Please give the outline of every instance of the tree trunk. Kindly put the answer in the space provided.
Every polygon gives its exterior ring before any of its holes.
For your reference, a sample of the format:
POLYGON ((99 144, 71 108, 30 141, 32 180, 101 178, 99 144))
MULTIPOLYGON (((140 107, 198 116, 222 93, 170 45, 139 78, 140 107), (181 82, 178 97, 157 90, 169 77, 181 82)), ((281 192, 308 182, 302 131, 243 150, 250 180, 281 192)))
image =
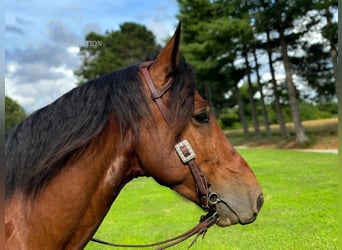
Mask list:
POLYGON ((285 38, 283 23, 281 19, 281 11, 277 11, 277 13, 279 24, 278 29, 281 46, 281 53, 283 58, 283 62, 285 70, 285 79, 288 92, 289 100, 291 111, 292 118, 294 125, 296 136, 296 142, 301 143, 305 142, 309 140, 305 133, 301 122, 297 99, 297 93, 296 88, 293 82, 292 75, 292 66, 288 54, 287 48, 287 44, 285 38))
MULTIPOLYGON (((330 51, 333 67, 334 71, 335 85, 336 98, 337 97, 338 99, 339 95, 338 91, 339 93, 338 83, 337 78, 338 80, 338 67, 337 58, 338 54, 337 50, 333 37, 329 37, 330 51)), ((329 8, 328 4, 325 8, 325 14, 327 22, 327 26, 330 27, 332 26, 332 20, 331 22, 332 16, 332 15, 330 11, 329 12, 329 8)))
POLYGON ((238 107, 240 119, 241 123, 243 127, 244 135, 245 138, 247 138, 249 137, 249 133, 248 126, 246 118, 244 111, 243 104, 239 87, 236 84, 236 96, 238 107))
POLYGON ((250 71, 250 67, 248 59, 248 52, 244 53, 246 68, 247 77, 248 85, 249 102, 251 109, 252 119, 254 130, 255 136, 256 138, 260 138, 261 137, 257 113, 256 106, 253 95, 254 95, 253 86, 251 82, 250 71))
MULTIPOLYGON (((274 101, 277 114, 278 122, 280 127, 280 131, 283 138, 287 138, 289 137, 289 133, 286 127, 286 126, 281 106, 280 101, 275 75, 275 71, 273 66, 272 53, 272 48, 268 44, 267 51, 271 76, 272 88, 274 97, 274 101)), ((267 38, 267 43, 270 44, 270 32, 268 31, 266 32, 267 38)))
POLYGON ((266 108, 265 101, 265 97, 263 91, 259 73, 259 67, 257 58, 256 51, 255 47, 253 47, 253 54, 255 63, 255 67, 257 79, 257 82, 260 94, 260 100, 262 109, 262 113, 265 127, 266 131, 267 137, 271 138, 272 137, 272 133, 270 127, 270 125, 266 108))

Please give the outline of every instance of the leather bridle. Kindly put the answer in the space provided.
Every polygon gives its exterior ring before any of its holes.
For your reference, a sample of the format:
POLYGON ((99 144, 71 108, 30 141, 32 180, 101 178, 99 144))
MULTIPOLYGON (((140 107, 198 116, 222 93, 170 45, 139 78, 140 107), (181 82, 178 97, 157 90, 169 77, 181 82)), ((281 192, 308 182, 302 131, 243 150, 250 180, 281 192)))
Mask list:
MULTIPOLYGON (((167 240, 155 243, 143 245, 133 245, 115 244, 92 238, 92 241, 103 244, 116 247, 150 247, 164 245, 160 249, 164 249, 175 245, 195 235, 198 235, 196 237, 189 247, 191 247, 198 237, 205 234, 208 228, 217 223, 220 218, 219 214, 216 213, 216 204, 222 201, 217 193, 211 192, 210 188, 210 184, 198 165, 195 160, 196 155, 190 144, 187 140, 179 140, 175 146, 175 149, 180 159, 184 165, 188 165, 196 187, 196 192, 202 209, 207 212, 207 215, 201 217, 199 224, 185 233, 167 240)), ((151 93, 151 97, 158 107, 163 117, 168 124, 170 121, 170 115, 168 107, 163 103, 162 98, 165 93, 169 91, 172 85, 172 77, 160 88, 156 88, 149 71, 149 67, 154 61, 147 61, 139 65, 139 69, 143 76, 151 93)))
MULTIPOLYGON (((184 165, 188 165, 194 180, 198 197, 199 198, 201 207, 206 211, 213 209, 212 205, 217 201, 218 195, 210 191, 210 185, 205 176, 198 166, 195 160, 196 155, 190 144, 187 140, 179 140, 175 147, 177 153, 184 165)), ((151 97, 155 102, 159 109, 165 120, 169 125, 170 121, 170 117, 169 110, 162 100, 163 95, 168 91, 169 91, 172 85, 172 77, 160 88, 156 88, 148 69, 153 62, 152 60, 139 64, 139 68, 146 81, 148 87, 151 93, 151 97)))

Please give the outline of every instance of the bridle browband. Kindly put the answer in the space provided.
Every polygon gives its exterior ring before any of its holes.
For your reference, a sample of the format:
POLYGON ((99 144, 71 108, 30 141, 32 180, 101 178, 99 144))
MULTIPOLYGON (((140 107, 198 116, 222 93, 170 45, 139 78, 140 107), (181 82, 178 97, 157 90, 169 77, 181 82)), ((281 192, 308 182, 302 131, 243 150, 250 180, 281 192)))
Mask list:
MULTIPOLYGON (((211 192, 210 188, 210 184, 201 170, 195 160, 196 155, 190 144, 187 140, 181 140, 175 145, 175 149, 183 164, 188 166, 193 177, 196 188, 196 192, 202 209, 208 213, 200 218, 200 223, 190 230, 182 234, 170 239, 150 244, 139 245, 119 244, 109 243, 98 239, 92 238, 91 240, 98 243, 110 246, 118 247, 137 248, 161 246, 159 249, 165 249, 180 243, 195 235, 196 235, 189 248, 192 246, 200 235, 204 235, 209 228, 217 223, 220 218, 219 214, 216 213, 216 204, 222 201, 217 193, 211 192)), ((169 108, 163 103, 162 98, 165 93, 170 90, 172 83, 172 77, 161 88, 156 88, 149 71, 149 67, 154 61, 148 61, 140 64, 139 69, 143 76, 151 93, 151 97, 158 107, 165 121, 169 124, 170 120, 169 108)))

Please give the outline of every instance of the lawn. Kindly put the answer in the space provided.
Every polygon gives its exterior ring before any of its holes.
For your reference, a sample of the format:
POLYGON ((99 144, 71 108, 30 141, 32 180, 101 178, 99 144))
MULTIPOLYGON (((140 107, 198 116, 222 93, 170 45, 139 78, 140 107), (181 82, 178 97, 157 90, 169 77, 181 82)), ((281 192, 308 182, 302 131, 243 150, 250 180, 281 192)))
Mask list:
POLYGON ((279 125, 275 124, 271 125, 271 130, 273 134, 272 138, 268 138, 265 134, 265 129, 263 125, 260 128, 264 137, 258 138, 253 137, 253 129, 249 128, 251 135, 248 139, 244 137, 242 129, 227 130, 225 132, 229 139, 232 144, 236 146, 258 147, 269 148, 300 148, 323 149, 337 149, 338 145, 338 117, 333 117, 335 118, 321 119, 317 120, 303 121, 302 124, 306 133, 309 137, 310 141, 303 144, 299 144, 295 142, 295 136, 294 127, 293 123, 287 123, 286 126, 290 134, 290 138, 282 138, 279 131, 279 125))
MULTIPOLYGON (((337 249, 337 173, 337 154, 332 154, 301 152, 288 150, 270 149, 240 149, 239 151, 250 164, 258 178, 264 192, 265 202, 260 214, 255 223, 245 226, 237 225, 225 228, 215 226, 208 231, 204 239, 199 239, 192 249, 197 250, 262 249, 337 249)), ((118 198, 96 234, 97 238, 119 243, 149 243, 165 239, 180 234, 194 226, 203 212, 193 204, 187 201, 168 189, 157 184, 150 178, 140 178, 133 181, 126 186, 118 198)), ((90 242, 85 249, 114 249, 90 242)), ((192 242, 189 240, 171 249, 185 249, 192 242)))

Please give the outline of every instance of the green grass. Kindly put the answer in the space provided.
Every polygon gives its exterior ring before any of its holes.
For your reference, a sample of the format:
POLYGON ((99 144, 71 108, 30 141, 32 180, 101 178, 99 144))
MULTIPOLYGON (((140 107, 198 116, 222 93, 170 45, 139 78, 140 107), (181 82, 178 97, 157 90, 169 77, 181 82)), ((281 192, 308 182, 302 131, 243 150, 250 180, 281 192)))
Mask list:
POLYGON ((338 134, 338 120, 337 116, 332 118, 314 120, 304 121, 303 120, 302 124, 307 135, 311 141, 301 144, 295 143, 295 137, 296 139, 293 123, 286 123, 286 126, 290 135, 288 138, 282 138, 279 129, 279 124, 274 124, 270 126, 272 133, 272 138, 268 138, 266 135, 265 128, 264 126, 260 126, 261 134, 262 134, 261 138, 256 138, 254 135, 254 129, 251 127, 249 127, 250 136, 248 138, 244 137, 243 130, 241 129, 227 129, 225 132, 231 143, 236 146, 260 147, 273 148, 327 148, 331 149, 333 148, 337 148, 338 134))
MULTIPOLYGON (((250 164, 258 178, 264 192, 265 202, 260 214, 255 223, 245 226, 237 225, 225 228, 215 227, 209 229, 204 239, 199 239, 192 249, 197 250, 220 249, 224 250, 235 249, 301 249, 337 249, 337 155, 329 154, 267 149, 240 149, 239 151, 250 164)), ((96 237, 110 241, 122 243, 148 243, 165 239, 184 232, 194 226, 203 212, 193 204, 187 201, 168 189, 157 184, 150 178, 140 178, 128 184, 118 198, 96 234, 96 237)), ((93 243, 89 243, 86 249, 114 249, 93 243)), ((192 241, 188 241, 171 249, 185 249, 192 241)))

